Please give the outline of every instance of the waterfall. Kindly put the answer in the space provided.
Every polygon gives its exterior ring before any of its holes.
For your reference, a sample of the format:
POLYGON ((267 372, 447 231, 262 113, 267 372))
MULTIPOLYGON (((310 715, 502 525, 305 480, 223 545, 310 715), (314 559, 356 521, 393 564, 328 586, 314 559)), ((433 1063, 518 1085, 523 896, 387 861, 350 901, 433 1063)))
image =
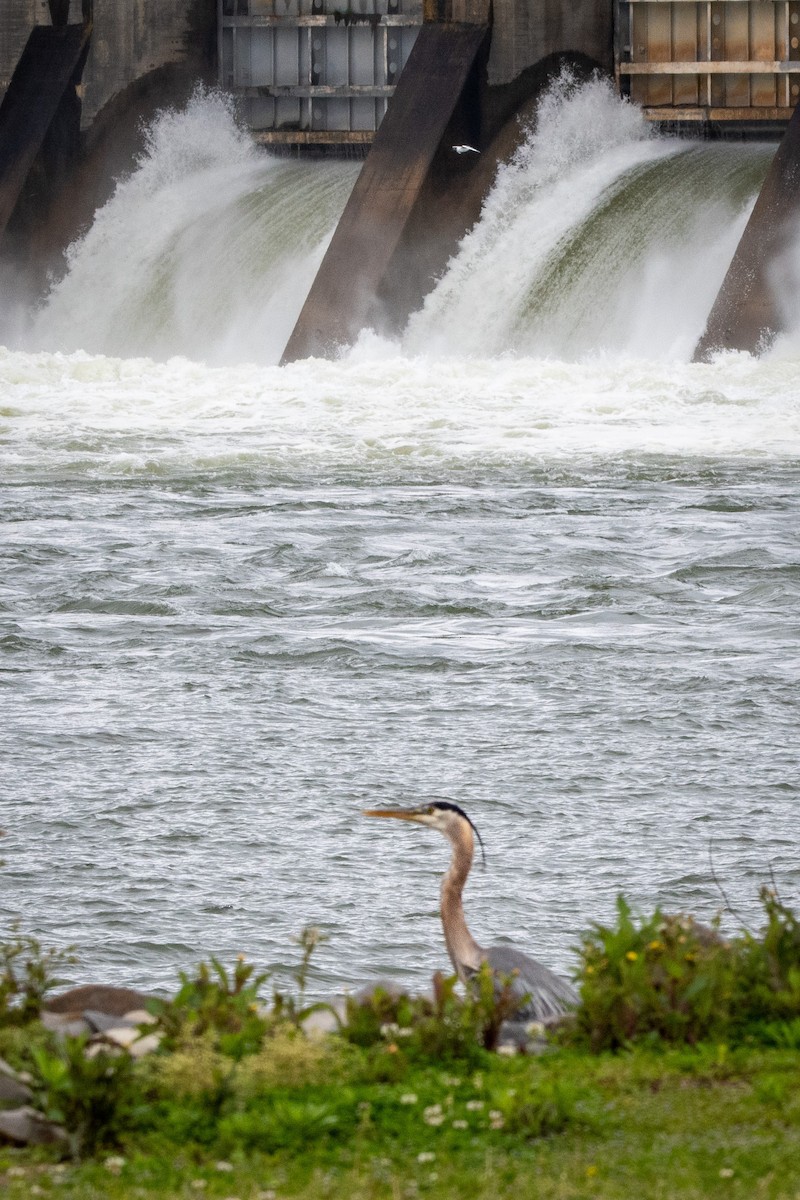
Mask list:
POLYGON ((35 318, 30 340, 35 348, 66 351, 83 350, 120 357, 143 355, 162 360, 178 354, 213 364, 278 360, 359 169, 353 162, 302 162, 264 154, 236 124, 226 99, 199 91, 184 112, 165 111, 148 132, 146 149, 133 174, 119 184, 111 200, 97 213, 92 229, 68 251, 68 270, 35 318))
MULTIPOLYGON (((654 133, 635 106, 616 97, 611 84, 599 79, 579 86, 565 76, 541 99, 537 119, 511 162, 501 168, 481 214, 399 341, 404 355, 482 358, 508 354, 578 361, 601 354, 669 361, 690 359, 774 151, 770 144, 699 143, 654 133)), ((265 154, 237 126, 228 103, 218 95, 199 92, 183 112, 164 112, 149 131, 145 152, 132 175, 121 183, 86 235, 69 249, 67 271, 33 319, 25 347, 165 360, 177 354, 214 365, 277 363, 359 170, 353 162, 296 160, 265 154)))
POLYGON ((774 150, 774 146, 700 143, 656 135, 635 106, 619 99, 606 81, 596 80, 578 87, 566 76, 557 83, 539 105, 538 120, 511 163, 501 168, 478 223, 466 238, 420 312, 411 318, 404 342, 407 351, 485 357, 509 352, 574 360, 600 351, 658 359, 690 358, 743 229, 774 150))

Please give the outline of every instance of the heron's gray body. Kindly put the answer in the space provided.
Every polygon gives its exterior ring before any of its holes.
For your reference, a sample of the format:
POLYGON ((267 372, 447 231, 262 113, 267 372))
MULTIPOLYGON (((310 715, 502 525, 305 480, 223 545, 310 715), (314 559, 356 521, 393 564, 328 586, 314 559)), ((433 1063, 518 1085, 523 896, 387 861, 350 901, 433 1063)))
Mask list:
POLYGON ((568 982, 542 964, 512 947, 500 945, 488 948, 485 952, 485 960, 499 979, 512 978, 512 988, 514 995, 520 997, 521 1005, 515 1018, 548 1024, 559 1020, 576 1007, 579 1000, 577 993, 568 982))

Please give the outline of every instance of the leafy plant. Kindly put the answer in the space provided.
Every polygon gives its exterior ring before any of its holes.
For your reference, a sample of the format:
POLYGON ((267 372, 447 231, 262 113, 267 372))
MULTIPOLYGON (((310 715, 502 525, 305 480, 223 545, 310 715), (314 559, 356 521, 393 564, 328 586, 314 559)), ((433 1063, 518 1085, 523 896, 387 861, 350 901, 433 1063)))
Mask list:
POLYGON ((431 997, 411 997, 404 993, 395 994, 378 987, 368 998, 348 999, 343 1033, 348 1040, 357 1045, 370 1047, 383 1041, 390 1052, 403 1053, 409 1060, 467 1060, 495 1047, 503 1022, 513 1017, 521 1004, 513 989, 513 979, 499 980, 485 963, 470 982, 470 987, 462 997, 457 991, 458 981, 456 976, 447 977, 437 972, 433 978, 433 993, 431 997))
POLYGON ((617 899, 617 922, 615 926, 594 925, 579 948, 581 1005, 576 1015, 576 1034, 596 1051, 620 1047, 647 1036, 667 1041, 694 1044, 726 1029, 734 987, 736 958, 731 944, 722 940, 715 931, 698 925, 690 916, 662 914, 658 908, 651 917, 636 918, 622 895, 617 899))
POLYGON ((355 1122, 355 1103, 349 1102, 346 1112, 338 1097, 335 1102, 302 1096, 274 1095, 263 1098, 258 1105, 231 1114, 220 1121, 219 1136, 223 1149, 240 1145, 270 1153, 281 1150, 304 1152, 310 1143, 318 1143, 327 1136, 340 1136, 345 1127, 352 1127, 355 1122))
POLYGON ((760 934, 745 933, 725 941, 716 929, 700 926, 689 916, 666 916, 658 910, 650 917, 635 917, 623 896, 617 900, 617 923, 612 926, 594 925, 579 948, 581 997, 575 1028, 577 1037, 595 1050, 618 1048, 647 1037, 665 1042, 694 1044, 708 1038, 736 1041, 745 1039, 784 1044, 797 1038, 795 1023, 800 1021, 800 920, 772 889, 762 888, 760 895, 767 921, 760 934))
POLYGON ((734 1024, 738 1030, 759 1037, 761 1025, 777 1022, 791 1025, 800 1020, 800 921, 792 910, 781 901, 774 889, 763 887, 760 896, 767 920, 760 936, 747 933, 739 940, 733 1009, 734 1024))
POLYGON ((292 973, 297 987, 297 995, 289 995, 275 990, 273 997, 273 1017, 278 1022, 287 1021, 299 1027, 305 1018, 318 1011, 329 1011, 339 1020, 336 1010, 327 1002, 318 1002, 306 1005, 305 996, 312 957, 317 948, 328 939, 317 926, 306 926, 294 941, 300 946, 302 953, 300 962, 292 973))
POLYGON ((38 1018, 47 992, 62 983, 54 972, 77 961, 71 947, 64 950, 54 948, 44 949, 36 938, 20 933, 20 922, 13 922, 11 929, 11 938, 0 943, 0 1024, 23 1024, 38 1018))
POLYGON ((268 973, 254 974, 255 967, 239 955, 231 973, 214 957, 199 964, 193 977, 184 972, 179 973, 181 985, 172 1001, 152 1000, 148 1006, 162 1035, 161 1048, 172 1052, 193 1039, 208 1037, 219 1052, 236 1060, 259 1050, 270 1021, 258 999, 259 989, 268 977, 268 973))
POLYGON ((40 1046, 32 1048, 32 1084, 36 1105, 47 1119, 64 1126, 72 1158, 79 1159, 90 1156, 103 1147, 116 1145, 129 1123, 138 1098, 133 1076, 133 1060, 125 1053, 115 1053, 102 1050, 92 1056, 87 1055, 87 1036, 66 1037, 48 1049, 40 1046))

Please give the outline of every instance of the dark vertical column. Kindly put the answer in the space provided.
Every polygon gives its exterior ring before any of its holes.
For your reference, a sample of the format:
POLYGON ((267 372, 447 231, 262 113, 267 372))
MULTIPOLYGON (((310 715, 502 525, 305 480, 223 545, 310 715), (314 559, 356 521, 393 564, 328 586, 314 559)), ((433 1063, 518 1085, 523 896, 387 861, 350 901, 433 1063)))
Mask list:
POLYGON ((796 108, 779 147, 709 317, 705 331, 695 351, 694 361, 702 361, 718 349, 736 349, 756 353, 783 328, 773 282, 774 268, 800 227, 800 108, 796 108))
POLYGON ((58 28, 39 26, 33 29, 0 107, 0 238, 3 234, 57 114, 62 118, 69 107, 78 102, 74 86, 79 80, 88 48, 89 30, 87 26, 72 25, 58 28))
MULTIPOLYGON (((386 295, 386 284, 398 271, 396 257, 412 221, 419 223, 419 205, 423 202, 432 166, 466 91, 477 93, 477 88, 468 86, 477 57, 488 40, 488 26, 471 24, 429 24, 422 27, 369 155, 360 174, 285 351, 283 362, 329 353, 338 345, 348 343, 369 321, 386 295)), ((450 153, 454 171, 458 169, 458 155, 450 153)), ((436 223, 436 212, 430 211, 431 220, 436 223)))

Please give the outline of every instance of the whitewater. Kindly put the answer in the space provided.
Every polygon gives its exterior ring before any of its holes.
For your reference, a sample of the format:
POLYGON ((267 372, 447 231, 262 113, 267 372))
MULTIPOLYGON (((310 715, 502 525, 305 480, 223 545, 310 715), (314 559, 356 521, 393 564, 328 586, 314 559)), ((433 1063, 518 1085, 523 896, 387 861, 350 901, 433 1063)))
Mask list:
POLYGON ((21 311, 9 297, 0 316, 0 498, 4 528, 0 615, 0 828, 4 829, 1 910, 49 943, 78 945, 76 976, 164 989, 202 955, 244 953, 281 975, 289 968, 292 937, 307 923, 325 929, 313 987, 320 996, 386 973, 421 987, 445 958, 435 910, 445 845, 421 830, 373 828, 360 809, 440 798, 463 804, 482 831, 489 865, 470 879, 466 909, 478 939, 508 940, 566 972, 582 928, 609 915, 620 889, 636 904, 687 908, 708 919, 730 899, 722 924, 758 921, 757 887, 773 872, 788 900, 797 898, 796 808, 800 473, 800 343, 793 321, 800 285, 800 250, 786 257, 781 284, 788 331, 758 357, 735 353, 693 365, 692 352, 775 149, 769 145, 704 144, 660 137, 604 84, 560 81, 441 278, 396 339, 368 330, 335 360, 276 365, 359 169, 357 163, 272 158, 256 149, 221 97, 205 94, 155 122, 140 163, 99 213, 41 304, 21 311))

